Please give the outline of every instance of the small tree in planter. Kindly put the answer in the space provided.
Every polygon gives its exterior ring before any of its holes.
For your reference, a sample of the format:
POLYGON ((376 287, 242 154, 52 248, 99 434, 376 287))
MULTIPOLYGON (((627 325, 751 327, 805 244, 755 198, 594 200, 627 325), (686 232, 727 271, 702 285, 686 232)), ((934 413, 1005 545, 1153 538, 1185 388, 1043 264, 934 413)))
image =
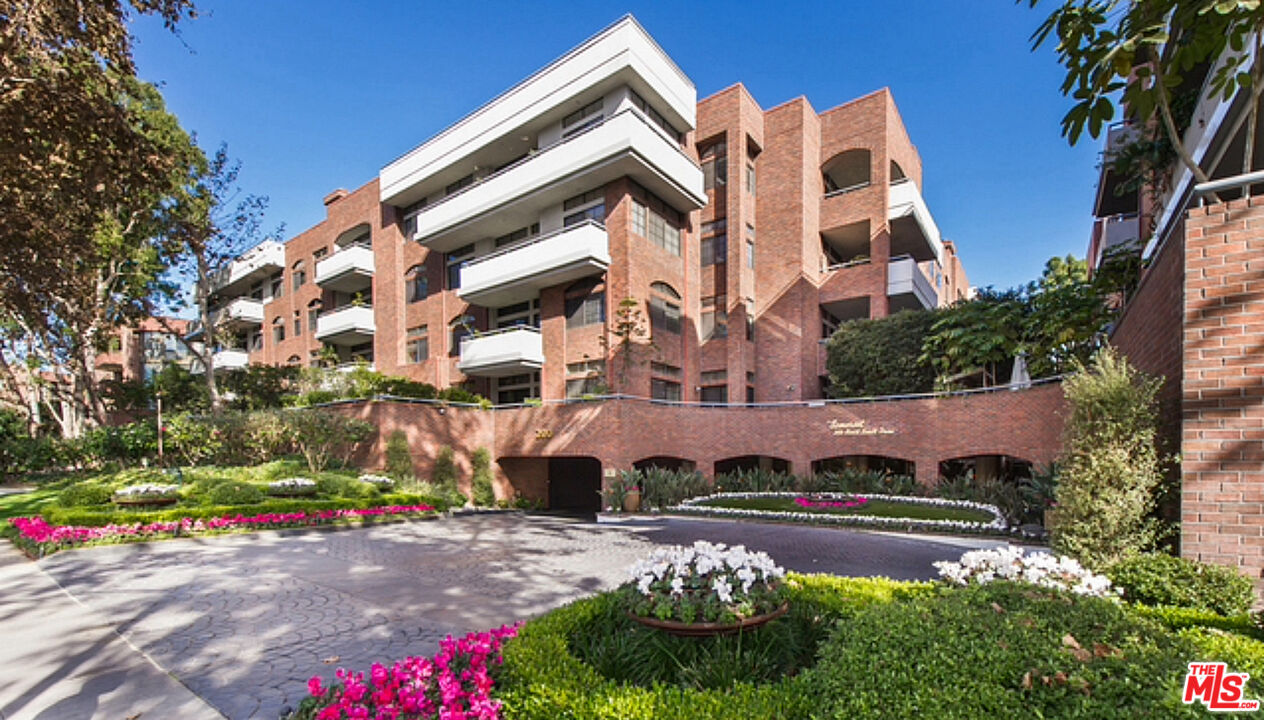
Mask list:
POLYGON ((472 501, 476 506, 487 507, 494 505, 496 500, 495 496, 491 466, 491 453, 486 447, 479 447, 473 454, 471 460, 473 468, 472 481, 472 501))
POLYGON ((450 446, 442 446, 436 455, 432 472, 432 482, 437 488, 455 495, 459 495, 458 484, 458 469, 456 465, 454 451, 450 446))
POLYGON ((413 464, 409 445, 406 434, 401 430, 395 430, 389 436, 385 452, 386 474, 398 481, 402 480, 413 475, 413 464))

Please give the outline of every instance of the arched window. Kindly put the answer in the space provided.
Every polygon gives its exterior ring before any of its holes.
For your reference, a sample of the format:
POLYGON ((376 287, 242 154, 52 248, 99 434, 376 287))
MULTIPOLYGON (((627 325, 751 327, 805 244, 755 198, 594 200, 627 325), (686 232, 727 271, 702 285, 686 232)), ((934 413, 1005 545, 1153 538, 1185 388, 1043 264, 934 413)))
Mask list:
POLYGON ((306 272, 304 260, 298 260, 292 267, 292 276, 293 288, 296 292, 300 287, 306 283, 306 272))
POLYGON ((681 333, 681 296, 672 286, 661 282, 654 282, 651 286, 651 296, 649 302, 649 309, 651 328, 655 331, 660 330, 677 334, 681 333))
POLYGON ((899 164, 894 160, 890 160, 889 166, 890 174, 890 183, 894 184, 895 183, 907 179, 906 175, 899 164))
POLYGON ((273 340, 274 344, 279 344, 285 340, 286 334, 286 329, 284 319, 278 315, 272 322, 273 340))
POLYGON ((371 228, 368 223, 362 223, 339 234, 335 241, 335 250, 357 245, 368 247, 372 247, 372 239, 371 228))
POLYGON ((301 364, 301 359, 299 355, 291 355, 288 359, 286 365, 297 366, 301 364))
POLYGON ((834 156, 822 166, 825 193, 842 192, 866 187, 871 181, 871 154, 868 149, 859 148, 842 152, 834 156))
POLYGON ((407 302, 411 303, 421 301, 427 298, 429 293, 428 283, 428 276, 424 265, 419 264, 414 266, 408 270, 405 276, 406 284, 407 302))
POLYGON ((314 299, 307 304, 308 328, 314 334, 317 330, 317 322, 323 302, 319 299, 314 299))
POLYGON ((602 323, 606 320, 605 287, 603 282, 598 276, 578 280, 565 290, 565 313, 568 328, 573 328, 602 323))
POLYGON ((449 355, 454 357, 459 356, 462 338, 475 334, 475 318, 471 315, 462 315, 453 320, 450 324, 450 332, 451 342, 449 355))

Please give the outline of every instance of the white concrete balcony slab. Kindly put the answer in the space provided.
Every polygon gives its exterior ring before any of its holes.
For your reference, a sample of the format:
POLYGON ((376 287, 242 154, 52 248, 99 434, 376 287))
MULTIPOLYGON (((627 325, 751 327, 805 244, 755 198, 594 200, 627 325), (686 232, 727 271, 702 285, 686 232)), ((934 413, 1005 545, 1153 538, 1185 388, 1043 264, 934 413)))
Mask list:
POLYGON ((542 336, 537 328, 520 326, 498 330, 474 336, 462 338, 458 368, 465 375, 496 377, 507 376, 540 369, 544 363, 542 336))
POLYGON ((931 309, 938 306, 938 294, 932 282, 923 272, 917 261, 909 256, 892 260, 888 265, 888 295, 890 312, 908 309, 931 309))
POLYGON ((363 305, 346 305, 342 307, 323 312, 317 318, 316 338, 321 341, 336 345, 355 345, 370 341, 375 333, 374 307, 363 305))
POLYGON ((262 325, 264 318, 263 302, 249 297, 241 297, 235 299, 212 314, 212 320, 217 326, 228 325, 246 326, 251 325, 262 325))
POLYGON ((224 349, 213 353, 212 358, 213 369, 217 372, 242 369, 248 366, 249 360, 247 351, 238 349, 224 349))
POLYGON ((943 265, 944 251, 940 232, 916 184, 910 180, 901 180, 889 186, 888 217, 891 229, 891 255, 908 255, 919 261, 935 260, 943 265))
POLYGON ((321 259, 316 265, 315 282, 323 288, 351 293, 371 285, 375 269, 374 251, 369 245, 354 244, 342 248, 328 257, 321 259))
POLYGON ((218 294, 225 296, 244 294, 250 283, 267 277, 283 270, 285 266, 285 255, 283 243, 272 240, 266 240, 243 254, 219 272, 212 284, 218 294))
POLYGON ((491 175, 476 184, 427 206, 417 215, 415 239, 435 251, 448 252, 485 237, 493 237, 534 222, 545 208, 561 204, 565 199, 627 175, 681 211, 700 208, 707 202, 701 169, 678 145, 636 110, 625 110, 586 130, 565 139, 491 175))
POLYGON ((475 260, 462 268, 459 297, 467 302, 488 307, 501 307, 537 296, 543 288, 570 282, 605 271, 610 263, 608 236, 604 226, 591 220, 541 236, 475 260))

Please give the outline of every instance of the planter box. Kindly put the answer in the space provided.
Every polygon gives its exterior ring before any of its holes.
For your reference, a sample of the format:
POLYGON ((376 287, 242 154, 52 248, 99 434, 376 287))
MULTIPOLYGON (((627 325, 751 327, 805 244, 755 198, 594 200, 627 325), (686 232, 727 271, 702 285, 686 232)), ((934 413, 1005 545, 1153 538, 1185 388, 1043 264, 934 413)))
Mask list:
POLYGON ((733 623, 687 623, 676 621, 668 621, 638 616, 630 612, 626 613, 629 618, 642 625, 682 637, 706 637, 733 634, 745 630, 754 629, 780 617, 788 612, 789 602, 768 613, 755 616, 733 623))

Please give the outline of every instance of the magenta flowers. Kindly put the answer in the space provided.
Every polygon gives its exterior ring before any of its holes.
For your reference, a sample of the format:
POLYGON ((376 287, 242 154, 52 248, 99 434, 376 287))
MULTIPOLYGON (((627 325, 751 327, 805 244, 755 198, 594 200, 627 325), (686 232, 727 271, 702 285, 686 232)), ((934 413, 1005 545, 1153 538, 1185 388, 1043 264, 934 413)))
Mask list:
POLYGON ((241 515, 204 519, 182 518, 178 520, 117 525, 89 526, 51 525, 41 517, 18 517, 10 520, 21 540, 34 545, 40 551, 74 546, 92 542, 134 538, 155 538, 168 535, 185 535, 245 528, 258 529, 318 525, 342 519, 426 513, 436 509, 428 505, 408 505, 404 506, 385 506, 361 509, 344 509, 286 513, 264 513, 252 516, 241 515))
POLYGON ((857 496, 845 501, 823 500, 815 500, 805 497, 798 497, 794 499, 795 504, 805 508, 854 508, 863 506, 868 502, 868 498, 857 496))
POLYGON ((409 657, 388 667, 378 663, 372 664, 367 679, 363 672, 353 672, 340 668, 335 672, 336 684, 325 687, 318 675, 307 681, 310 697, 295 717, 311 717, 317 720, 347 720, 363 718, 373 720, 500 720, 500 703, 489 696, 494 684, 490 669, 502 663, 501 648, 504 641, 516 636, 520 624, 467 635, 459 640, 449 636, 440 642, 440 651, 432 658, 409 657))

